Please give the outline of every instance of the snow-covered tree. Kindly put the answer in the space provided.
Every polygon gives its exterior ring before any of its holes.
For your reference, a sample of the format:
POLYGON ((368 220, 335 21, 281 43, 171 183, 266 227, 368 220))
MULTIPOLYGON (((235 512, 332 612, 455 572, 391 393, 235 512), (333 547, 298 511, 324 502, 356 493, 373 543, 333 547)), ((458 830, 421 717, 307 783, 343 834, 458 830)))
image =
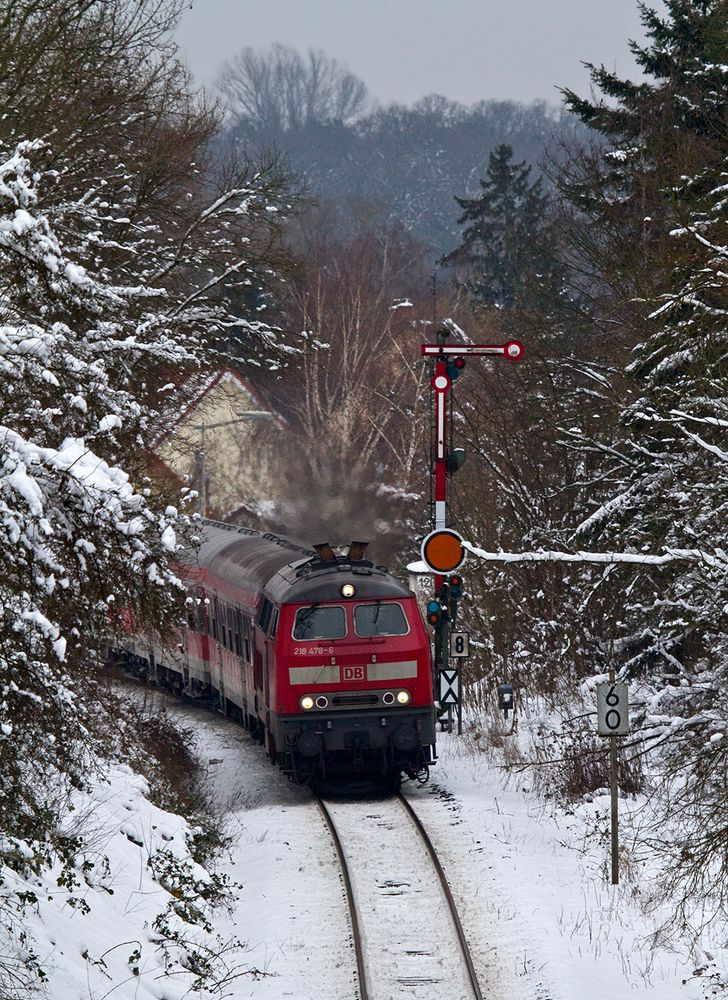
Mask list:
POLYGON ((672 890, 682 897, 681 916, 690 921, 690 907, 707 905, 700 920, 716 914, 725 898, 715 887, 726 884, 726 814, 728 761, 726 756, 728 653, 725 637, 728 608, 728 450, 725 445, 728 416, 726 319, 728 315, 728 179, 726 155, 728 100, 728 7, 724 0, 668 0, 664 16, 640 4, 648 42, 632 48, 647 78, 641 83, 625 82, 603 68, 591 70, 603 97, 582 100, 567 91, 567 104, 605 140, 567 168, 561 184, 587 223, 575 229, 580 270, 606 287, 600 316, 631 349, 621 378, 612 382, 619 392, 618 420, 590 439, 566 427, 564 438, 585 454, 602 453, 602 476, 574 538, 577 543, 636 555, 686 549, 692 556, 618 575, 621 589, 612 590, 616 624, 613 637, 624 677, 638 678, 650 693, 641 730, 648 744, 662 747, 652 766, 664 774, 667 806, 666 849, 672 853, 672 890))
POLYGON ((564 281, 556 253, 556 242, 549 218, 549 197, 544 188, 542 178, 531 179, 532 168, 524 162, 512 163, 512 147, 502 143, 490 156, 486 177, 480 181, 481 193, 475 198, 455 198, 463 213, 457 223, 463 227, 462 243, 445 261, 455 267, 456 280, 474 303, 502 310, 533 303, 548 297, 558 299, 564 281))
POLYGON ((567 91, 567 103, 588 125, 601 133, 609 144, 592 155, 578 185, 567 169, 565 188, 595 231, 590 260, 611 290, 610 320, 620 317, 623 338, 634 348, 623 380, 619 420, 598 445, 605 459, 604 494, 576 534, 600 544, 619 542, 635 551, 672 547, 705 549, 707 560, 686 570, 676 565, 655 576, 645 573, 644 588, 633 588, 630 617, 641 637, 636 665, 657 662, 679 672, 681 664, 696 663, 712 649, 717 615, 722 607, 713 556, 724 545, 726 518, 721 496, 724 462, 720 439, 725 413, 724 389, 726 290, 724 277, 725 229, 725 123, 728 110, 728 41, 723 0, 669 0, 664 18, 641 4, 649 44, 632 48, 648 79, 636 85, 603 69, 592 69, 592 78, 605 97, 586 101, 567 91))
POLYGON ((678 670, 683 663, 724 662, 728 653, 722 646, 728 590, 725 583, 726 560, 723 551, 728 530, 728 451, 724 445, 728 423, 728 393, 725 382, 728 347, 725 322, 728 315, 728 228, 726 221, 728 173, 723 173, 682 225, 672 230, 676 284, 656 298, 649 322, 653 331, 636 349, 628 370, 633 397, 624 408, 616 452, 618 491, 582 524, 578 535, 596 541, 619 541, 637 551, 667 548, 702 550, 706 558, 645 581, 646 594, 632 608, 642 619, 640 654, 634 661, 634 667, 662 660, 678 670))
MULTIPOLYGON (((88 727, 76 683, 81 665, 92 672, 101 648, 101 636, 126 607, 163 620, 172 608, 174 577, 166 561, 176 546, 177 511, 171 506, 159 514, 149 500, 149 489, 107 458, 145 430, 146 414, 133 390, 133 379, 154 357, 178 364, 192 356, 157 309, 166 296, 151 289, 112 284, 89 271, 68 253, 37 205, 38 176, 31 159, 43 151, 31 142, 20 145, 0 166, 0 366, 2 370, 0 438, 0 633, 1 721, 0 753, 4 759, 2 796, 6 815, 18 816, 20 803, 33 795, 39 784, 10 765, 10 759, 46 773, 51 762, 78 760, 79 740, 88 727)), ((31 801, 25 815, 30 824, 36 819, 31 801)))
POLYGON ((728 91, 726 84, 726 0, 666 0, 664 14, 638 3, 647 41, 643 44, 629 43, 645 78, 637 82, 621 78, 607 68, 588 65, 593 86, 591 98, 582 98, 570 90, 563 90, 566 106, 591 130, 597 141, 572 156, 555 171, 556 184, 579 211, 570 234, 572 275, 593 296, 606 284, 612 291, 608 322, 614 330, 615 314, 637 324, 645 316, 639 300, 654 293, 668 279, 674 246, 669 235, 673 216, 683 214, 686 201, 708 191, 710 172, 719 169, 725 152, 728 91), (685 177, 694 179, 690 190, 684 186, 685 177), (697 181, 702 174, 704 187, 697 181))
POLYGON ((89 751, 114 734, 102 704, 89 701, 109 633, 130 613, 138 626, 168 627, 179 613, 182 596, 171 567, 180 521, 177 498, 168 497, 146 475, 145 454, 157 417, 150 404, 171 399, 180 372, 206 362, 200 347, 226 344, 232 329, 257 357, 269 350, 273 335, 264 323, 229 309, 237 290, 248 286, 254 273, 271 270, 280 206, 281 179, 251 165, 226 165, 215 176, 205 169, 206 146, 217 120, 194 96, 165 39, 180 3, 151 0, 89 0, 83 3, 19 0, 9 5, 0 23, 0 90, 7 113, 0 124, 0 592, 0 797, 6 832, 29 836, 51 831, 54 816, 47 781, 61 771, 72 777, 82 772, 89 751))

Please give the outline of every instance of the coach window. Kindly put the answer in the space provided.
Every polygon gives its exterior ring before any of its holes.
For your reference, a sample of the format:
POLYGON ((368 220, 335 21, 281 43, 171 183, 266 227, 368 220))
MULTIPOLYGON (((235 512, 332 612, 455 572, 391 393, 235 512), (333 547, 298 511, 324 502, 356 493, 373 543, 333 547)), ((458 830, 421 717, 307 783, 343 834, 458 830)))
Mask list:
POLYGON ((274 607, 272 610, 269 629, 268 630, 268 635, 270 638, 274 638, 277 632, 279 613, 279 609, 274 607))
POLYGON ((227 623, 228 627, 227 638, 227 645, 230 651, 234 651, 234 609, 228 605, 227 610, 227 623))
POLYGON ((207 615, 206 611, 210 601, 206 598, 204 590, 198 589, 194 594, 195 605, 196 631, 203 635, 207 633, 207 615))
POLYGON ((234 652, 240 657, 242 648, 242 642, 241 638, 242 632, 242 618, 240 610, 236 608, 233 613, 234 615, 234 652))
POLYGON ((252 626, 250 618, 247 616, 243 616, 242 622, 243 628, 243 640, 244 658, 247 663, 251 663, 251 634, 252 626))
POLYGON ((378 603, 373 604, 359 605, 354 608, 354 620, 356 634, 361 637, 390 636, 398 636, 407 634, 409 630, 408 624, 402 608, 398 603, 378 603))
POLYGON ((293 634, 293 638, 299 640, 339 639, 346 636, 346 622, 344 608, 337 606, 313 606, 305 608, 299 608, 296 614, 293 634))
POLYGON ((186 602, 186 609, 188 629, 192 631, 198 631, 197 625, 196 604, 195 596, 193 591, 188 591, 188 594, 186 602))

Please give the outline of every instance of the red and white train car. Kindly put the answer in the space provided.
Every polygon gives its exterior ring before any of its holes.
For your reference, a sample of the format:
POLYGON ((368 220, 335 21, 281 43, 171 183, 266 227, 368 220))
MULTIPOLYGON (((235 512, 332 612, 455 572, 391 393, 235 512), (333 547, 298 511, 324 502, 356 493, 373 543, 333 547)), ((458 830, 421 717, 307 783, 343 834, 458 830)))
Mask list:
POLYGON ((365 546, 353 542, 346 556, 337 556, 327 544, 310 549, 278 536, 217 522, 203 522, 203 543, 196 557, 180 566, 190 592, 188 627, 181 640, 179 657, 157 649, 151 663, 155 677, 191 694, 213 693, 226 713, 237 718, 264 742, 268 755, 298 782, 344 774, 379 776, 396 785, 402 773, 424 775, 435 758, 435 720, 430 642, 414 594, 384 569, 363 558, 365 546))

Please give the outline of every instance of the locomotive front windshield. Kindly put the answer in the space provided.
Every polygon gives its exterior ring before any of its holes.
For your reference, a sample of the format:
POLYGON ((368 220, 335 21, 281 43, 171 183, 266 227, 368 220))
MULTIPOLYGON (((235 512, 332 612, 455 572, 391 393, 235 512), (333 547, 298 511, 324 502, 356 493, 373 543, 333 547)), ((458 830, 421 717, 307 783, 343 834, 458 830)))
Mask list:
POLYGON ((315 606, 299 608, 296 613, 293 634, 294 639, 301 640, 339 639, 346 636, 346 621, 344 608, 339 606, 315 606))
POLYGON ((408 633, 409 627, 402 607, 396 603, 379 603, 373 604, 359 605, 354 608, 354 621, 356 634, 361 637, 392 636, 400 636, 408 633))

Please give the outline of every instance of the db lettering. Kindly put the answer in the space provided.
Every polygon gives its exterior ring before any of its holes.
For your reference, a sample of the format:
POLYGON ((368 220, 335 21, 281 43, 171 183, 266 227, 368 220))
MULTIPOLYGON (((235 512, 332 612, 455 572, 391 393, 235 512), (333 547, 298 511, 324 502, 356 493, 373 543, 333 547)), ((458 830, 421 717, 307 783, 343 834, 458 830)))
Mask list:
POLYGON ((343 676, 345 681, 359 681, 364 680, 364 666, 350 666, 343 668, 343 676))

